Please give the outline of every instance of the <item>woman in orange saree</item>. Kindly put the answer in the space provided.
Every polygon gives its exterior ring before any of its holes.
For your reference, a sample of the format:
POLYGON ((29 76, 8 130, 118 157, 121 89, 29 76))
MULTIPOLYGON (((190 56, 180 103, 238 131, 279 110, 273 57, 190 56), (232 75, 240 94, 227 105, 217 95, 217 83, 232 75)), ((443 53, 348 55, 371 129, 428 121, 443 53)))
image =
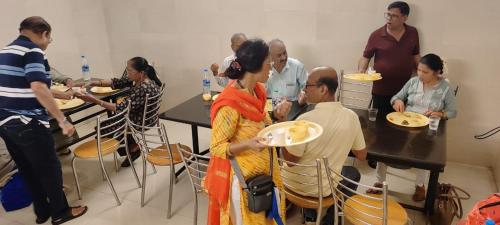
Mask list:
MULTIPOLYGON (((209 194, 209 206, 208 225, 214 225, 218 224, 227 225, 253 224, 258 225, 277 224, 276 220, 266 217, 266 212, 254 213, 248 210, 246 192, 243 191, 229 163, 229 157, 235 157, 245 179, 262 174, 270 174, 270 156, 266 146, 261 138, 256 137, 257 133, 267 125, 272 123, 269 115, 264 109, 267 97, 263 83, 267 80, 270 68, 269 48, 265 42, 258 39, 245 41, 236 53, 236 58, 225 72, 227 76, 233 80, 223 91, 213 104, 211 109, 212 131, 210 147, 211 161, 214 165, 208 173, 214 175, 208 180, 209 174, 205 185, 209 194)), ((278 213, 282 220, 285 221, 285 201, 282 182, 280 178, 276 152, 273 151, 273 179, 279 194, 276 194, 278 213)), ((280 118, 285 117, 291 105, 282 104, 283 109, 275 112, 274 116, 280 118)))

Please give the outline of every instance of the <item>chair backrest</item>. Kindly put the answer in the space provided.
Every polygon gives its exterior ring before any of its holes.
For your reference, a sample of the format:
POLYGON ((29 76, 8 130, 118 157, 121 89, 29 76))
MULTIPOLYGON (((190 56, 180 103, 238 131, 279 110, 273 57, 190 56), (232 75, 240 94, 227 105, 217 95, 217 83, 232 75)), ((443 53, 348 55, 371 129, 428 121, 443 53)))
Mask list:
POLYGON ((325 197, 323 189, 323 179, 321 165, 321 160, 318 158, 314 164, 301 164, 287 161, 282 158, 278 158, 280 173, 285 189, 286 198, 298 206, 305 208, 315 208, 317 211, 317 222, 321 221, 322 209, 331 205, 332 204, 325 204, 322 199, 325 197), (309 197, 314 196, 316 197, 309 197))
MULTIPOLYGON (((330 187, 334 198, 334 218, 338 218, 338 216, 342 216, 351 221, 356 221, 356 223, 365 224, 381 224, 386 225, 388 216, 388 201, 387 197, 388 193, 388 186, 384 181, 381 188, 362 184, 343 176, 338 172, 330 168, 328 165, 330 165, 326 156, 323 160, 330 187), (382 192, 382 195, 364 194, 369 189, 382 192), (347 184, 354 184, 358 186, 358 190, 353 190, 347 184)), ((336 225, 338 220, 335 220, 336 225)))
POLYGON ((158 94, 150 96, 147 93, 144 107, 143 118, 141 126, 148 126, 159 125, 159 110, 161 106, 162 98, 165 88, 165 84, 163 83, 160 88, 160 90, 158 94))
POLYGON ((373 82, 365 81, 357 81, 345 78, 344 77, 344 72, 342 69, 340 72, 340 76, 338 76, 339 82, 339 86, 337 95, 338 101, 342 103, 342 105, 348 108, 367 109, 371 106, 372 102, 372 96, 371 92, 372 90, 373 82))
POLYGON ((127 119, 128 127, 134 139, 143 153, 148 156, 152 150, 156 151, 154 157, 163 160, 171 160, 171 162, 174 162, 173 158, 173 154, 170 145, 167 133, 164 124, 158 124, 155 126, 144 126, 133 123, 128 117, 127 119))
POLYGON ((121 143, 126 142, 125 134, 127 129, 127 119, 129 108, 123 110, 110 117, 103 119, 101 115, 97 116, 97 140, 98 154, 100 159, 102 157, 101 153, 109 148, 117 148, 121 143), (116 146, 116 141, 118 142, 116 146))
POLYGON ((179 151, 182 159, 189 175, 190 181, 192 185, 192 189, 194 193, 199 193, 205 191, 203 184, 207 169, 210 158, 209 156, 201 155, 193 153, 185 149, 177 142, 177 148, 179 151))

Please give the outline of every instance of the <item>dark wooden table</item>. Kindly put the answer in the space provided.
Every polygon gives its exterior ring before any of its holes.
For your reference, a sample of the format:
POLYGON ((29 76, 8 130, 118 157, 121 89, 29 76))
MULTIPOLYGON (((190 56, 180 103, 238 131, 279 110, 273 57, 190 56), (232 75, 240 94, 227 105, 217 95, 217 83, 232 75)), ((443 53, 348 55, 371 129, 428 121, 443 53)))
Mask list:
MULTIPOLYGON (((160 114, 159 117, 163 119, 191 125, 191 129, 193 146, 193 152, 197 154, 205 154, 207 151, 200 152, 199 148, 198 133, 198 127, 211 128, 210 119, 210 112, 212 101, 204 101, 202 98, 201 93, 176 106, 160 114)), ((291 110, 289 114, 289 119, 294 119, 305 108, 299 106, 298 102, 294 101, 292 104, 291 110)), ((213 94, 217 94, 215 91, 213 94)))
POLYGON ((405 207, 422 211, 428 214, 432 212, 433 207, 436 196, 436 191, 440 172, 443 172, 446 165, 446 121, 441 121, 437 132, 430 131, 427 126, 420 128, 407 128, 394 125, 386 120, 384 114, 379 114, 375 122, 369 121, 366 110, 353 110, 358 114, 366 143, 368 152, 368 158, 377 161, 388 164, 412 167, 431 171, 430 175, 424 208, 421 208, 409 205, 405 205, 405 207))
MULTIPOLYGON (((54 119, 50 119, 51 127, 51 131, 54 137, 56 151, 58 151, 66 148, 96 134, 95 131, 80 137, 76 131, 70 138, 62 134, 59 127, 57 123, 54 119)), ((104 101, 114 102, 119 96, 123 96, 129 89, 122 89, 112 93, 102 94, 94 94, 95 97, 104 101)), ((82 111, 96 105, 93 103, 86 102, 79 106, 73 108, 62 110, 62 111, 67 118, 74 114, 82 111)), ((75 125, 93 118, 103 113, 108 112, 105 108, 97 112, 89 114, 77 120, 72 121, 71 119, 67 119, 74 125, 75 125)), ((90 87, 87 91, 90 93, 90 87)))
MULTIPOLYGON (((368 121, 367 110, 353 110, 358 114, 367 146, 368 154, 368 158, 389 164, 429 170, 430 174, 424 209, 406 204, 405 207, 422 211, 431 214, 436 196, 436 190, 438 182, 439 173, 444 171, 446 163, 446 121, 441 121, 438 131, 434 133, 430 132, 428 127, 418 128, 406 128, 397 126, 390 123, 385 119, 385 115, 379 114, 375 122, 368 121)), ((198 138, 198 127, 211 128, 210 121, 210 112, 211 102, 203 101, 200 94, 160 114, 160 118, 163 119, 187 124, 191 125, 191 129, 193 146, 193 152, 199 154, 200 152, 198 138)), ((289 119, 295 119, 297 116, 305 111, 305 107, 300 107, 297 102, 293 102, 291 113, 289 115, 289 119)), ((205 154, 209 150, 205 150, 200 154, 205 154)))

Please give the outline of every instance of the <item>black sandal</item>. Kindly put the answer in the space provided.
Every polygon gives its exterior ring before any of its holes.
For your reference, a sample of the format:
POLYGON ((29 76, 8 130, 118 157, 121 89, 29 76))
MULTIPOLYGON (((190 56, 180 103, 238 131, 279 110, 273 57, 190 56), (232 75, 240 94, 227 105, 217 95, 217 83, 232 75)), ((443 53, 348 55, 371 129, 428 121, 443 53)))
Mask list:
MULTIPOLYGON (((382 191, 373 189, 372 190, 371 188, 367 190, 366 193, 369 194, 382 194, 382 191)), ((377 188, 382 188, 383 186, 384 185, 378 182, 376 182, 373 186, 377 188)))
POLYGON ((62 217, 57 219, 53 219, 52 222, 53 225, 58 225, 74 219, 79 217, 83 215, 87 212, 88 208, 87 206, 84 206, 84 210, 80 213, 76 215, 74 215, 72 214, 72 210, 76 208, 80 208, 82 206, 76 206, 74 207, 69 207, 68 211, 62 217))
POLYGON ((42 224, 46 222, 50 217, 51 216, 39 216, 41 217, 37 217, 35 222, 37 223, 35 224, 42 224))

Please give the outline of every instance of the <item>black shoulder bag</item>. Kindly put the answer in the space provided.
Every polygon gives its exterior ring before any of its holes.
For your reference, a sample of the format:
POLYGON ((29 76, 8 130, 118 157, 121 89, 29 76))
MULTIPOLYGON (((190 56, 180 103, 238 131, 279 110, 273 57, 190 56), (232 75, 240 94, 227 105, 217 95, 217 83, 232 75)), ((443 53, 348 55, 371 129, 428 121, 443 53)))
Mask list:
POLYGON ((272 196, 274 185, 272 178, 273 170, 273 156, 271 148, 268 148, 270 156, 270 175, 263 174, 252 177, 245 181, 242 174, 241 170, 235 158, 233 157, 230 159, 234 172, 238 179, 243 189, 247 193, 247 197, 248 201, 247 204, 250 211, 256 213, 269 210, 271 209, 273 200, 273 194, 272 196))

